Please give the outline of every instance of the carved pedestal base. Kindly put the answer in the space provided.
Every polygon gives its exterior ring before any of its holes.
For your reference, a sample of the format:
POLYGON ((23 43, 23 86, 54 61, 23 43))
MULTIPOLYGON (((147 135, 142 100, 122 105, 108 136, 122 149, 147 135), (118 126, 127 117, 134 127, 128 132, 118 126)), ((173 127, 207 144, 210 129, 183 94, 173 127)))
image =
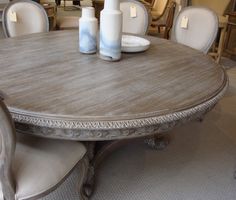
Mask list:
POLYGON ((87 166, 86 177, 83 183, 82 188, 80 188, 80 198, 83 200, 87 200, 93 193, 94 189, 96 185, 96 177, 97 171, 101 162, 105 159, 104 158, 117 149, 124 145, 129 143, 130 142, 136 140, 134 139, 132 140, 120 140, 101 142, 87 142, 86 144, 88 151, 86 157, 87 155, 87 166))
POLYGON ((93 162, 94 158, 94 154, 95 142, 90 142, 85 144, 88 150, 86 156, 84 157, 81 169, 81 173, 83 177, 82 180, 84 180, 80 183, 79 184, 79 189, 80 199, 83 200, 87 200, 92 196, 94 189, 94 175, 95 175, 93 162))
POLYGON ((154 149, 158 150, 162 150, 166 148, 170 141, 170 137, 167 135, 158 134, 152 137, 146 138, 144 141, 148 146, 154 149))

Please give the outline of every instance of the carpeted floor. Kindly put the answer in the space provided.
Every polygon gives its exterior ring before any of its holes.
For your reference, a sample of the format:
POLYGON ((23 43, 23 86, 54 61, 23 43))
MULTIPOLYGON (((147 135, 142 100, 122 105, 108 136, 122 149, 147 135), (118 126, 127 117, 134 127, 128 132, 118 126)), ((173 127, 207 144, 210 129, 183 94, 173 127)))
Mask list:
MULTIPOLYGON (((226 59, 231 68, 227 70, 230 80, 230 86, 228 92, 215 108, 215 109, 208 114, 203 122, 193 122, 174 129, 169 133, 171 137, 171 142, 165 150, 161 151, 157 151, 150 149, 141 141, 135 142, 116 151, 104 161, 99 171, 97 178, 97 186, 94 194, 92 200, 236 200, 236 180, 234 176, 236 169, 236 63, 226 59)), ((55 191, 41 200, 78 200, 79 198, 75 188, 76 180, 79 172, 75 170, 68 180, 55 191)))

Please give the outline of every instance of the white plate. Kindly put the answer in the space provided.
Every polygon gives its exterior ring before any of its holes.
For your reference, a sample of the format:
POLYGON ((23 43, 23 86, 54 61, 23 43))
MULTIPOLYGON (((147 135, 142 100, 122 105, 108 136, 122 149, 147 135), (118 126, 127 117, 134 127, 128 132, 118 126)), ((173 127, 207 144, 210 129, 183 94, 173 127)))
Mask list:
POLYGON ((147 40, 143 38, 135 36, 129 35, 122 35, 122 52, 140 52, 144 51, 148 49, 150 45, 150 41, 147 40))

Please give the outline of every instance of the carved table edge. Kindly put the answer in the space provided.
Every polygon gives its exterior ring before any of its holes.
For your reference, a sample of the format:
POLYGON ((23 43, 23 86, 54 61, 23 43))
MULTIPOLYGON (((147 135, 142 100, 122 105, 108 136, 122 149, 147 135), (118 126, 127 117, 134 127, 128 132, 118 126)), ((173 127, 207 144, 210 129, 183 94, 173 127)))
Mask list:
POLYGON ((98 130, 117 129, 136 128, 145 126, 149 126, 157 124, 160 124, 177 120, 190 116, 208 109, 210 107, 218 102, 222 98, 228 87, 228 81, 227 79, 224 88, 215 96, 211 99, 207 101, 192 108, 187 109, 182 111, 178 111, 171 114, 162 115, 162 116, 144 118, 129 120, 105 121, 87 121, 69 120, 57 119, 45 118, 33 116, 29 116, 26 114, 20 113, 16 113, 10 109, 10 111, 15 122, 34 125, 37 126, 41 126, 51 128, 77 129, 92 130, 98 130))
POLYGON ((186 122, 201 118, 215 106, 218 101, 222 98, 226 91, 228 87, 228 78, 225 84, 219 93, 211 99, 201 104, 189 109, 171 114, 155 117, 143 119, 139 119, 123 121, 118 121, 86 122, 68 121, 58 120, 52 120, 39 118, 35 118, 19 115, 21 114, 12 113, 14 119, 16 123, 16 129, 20 132, 25 133, 29 133, 43 137, 51 138, 64 139, 86 141, 112 140, 119 139, 126 139, 133 138, 142 137, 168 131, 174 127, 182 124, 186 122))

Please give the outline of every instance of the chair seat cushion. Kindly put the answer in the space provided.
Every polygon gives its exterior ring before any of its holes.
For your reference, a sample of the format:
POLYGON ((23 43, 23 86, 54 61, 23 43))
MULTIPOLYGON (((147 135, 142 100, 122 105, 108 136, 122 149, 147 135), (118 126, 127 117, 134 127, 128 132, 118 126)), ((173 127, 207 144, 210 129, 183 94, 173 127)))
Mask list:
POLYGON ((82 159, 86 152, 86 148, 83 144, 79 142, 59 140, 51 139, 39 138, 27 135, 18 134, 16 149, 15 153, 15 157, 13 165, 13 171, 16 183, 16 199, 25 199, 41 194, 54 187, 64 179, 71 171, 76 165, 78 161, 82 159))
POLYGON ((61 17, 57 18, 57 25, 58 29, 62 30, 63 29, 77 29, 79 26, 79 17, 73 16, 63 16, 65 17, 61 17))

